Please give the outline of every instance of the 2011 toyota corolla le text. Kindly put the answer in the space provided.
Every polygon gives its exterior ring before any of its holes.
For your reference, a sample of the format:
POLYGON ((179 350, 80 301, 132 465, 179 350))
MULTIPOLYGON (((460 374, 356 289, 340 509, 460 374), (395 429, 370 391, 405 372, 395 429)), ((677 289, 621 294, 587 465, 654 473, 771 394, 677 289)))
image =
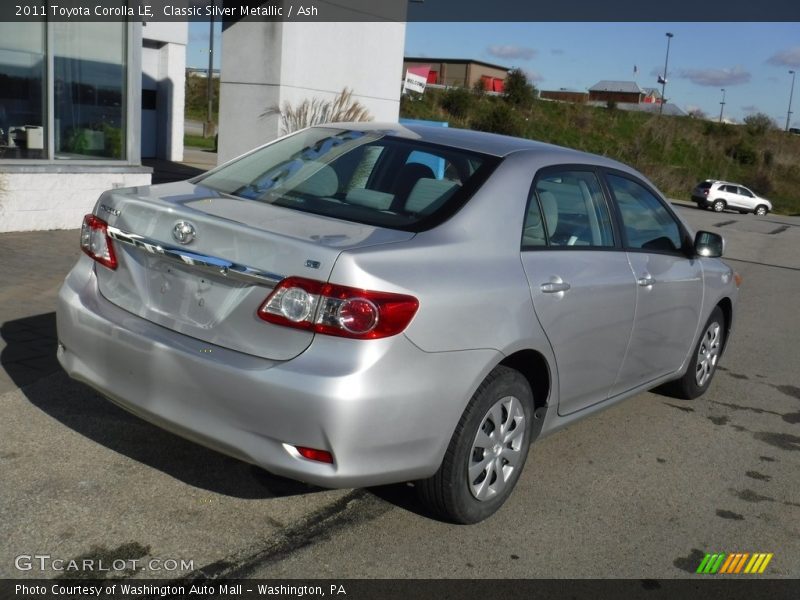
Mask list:
POLYGON ((707 231, 693 236, 653 185, 631 168, 605 158, 527 140, 467 131, 386 124, 338 124, 310 128, 271 143, 188 182, 108 191, 84 220, 80 243, 85 253, 66 279, 58 300, 59 359, 68 373, 147 421, 281 475, 328 487, 357 487, 413 480, 422 500, 440 517, 457 522, 476 522, 494 513, 512 491, 533 440, 622 399, 663 384, 687 399, 707 390, 732 326, 740 278, 719 258, 723 239, 707 231))

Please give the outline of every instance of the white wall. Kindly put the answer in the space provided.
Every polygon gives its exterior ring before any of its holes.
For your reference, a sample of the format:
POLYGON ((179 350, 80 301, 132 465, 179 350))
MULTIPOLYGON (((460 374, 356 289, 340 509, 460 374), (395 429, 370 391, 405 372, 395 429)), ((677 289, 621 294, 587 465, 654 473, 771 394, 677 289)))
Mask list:
POLYGON ((151 176, 149 170, 140 168, 138 173, 133 169, 122 167, 120 171, 114 173, 113 168, 104 168, 100 171, 79 173, 59 172, 43 172, 35 167, 26 168, 21 167, 9 172, 0 172, 0 232, 80 228, 84 214, 90 213, 101 192, 109 189, 150 184, 151 176))
POLYGON ((239 22, 223 31, 219 144, 219 161, 223 162, 280 136, 279 120, 276 115, 266 116, 265 112, 288 101, 293 104, 317 97, 325 99, 332 98, 346 87, 353 91, 353 97, 368 109, 374 120, 396 122, 399 114, 400 82, 398 75, 402 70, 405 30, 404 22, 370 22, 288 23, 239 22))
MULTIPOLYGON (((182 161, 184 152, 183 139, 184 130, 186 46, 188 37, 188 22, 162 23, 152 22, 141 28, 145 45, 142 49, 142 67, 143 89, 157 89, 156 157, 172 161, 182 161)), ((143 126, 149 125, 145 118, 143 126)), ((143 137, 149 134, 143 131, 143 137)))

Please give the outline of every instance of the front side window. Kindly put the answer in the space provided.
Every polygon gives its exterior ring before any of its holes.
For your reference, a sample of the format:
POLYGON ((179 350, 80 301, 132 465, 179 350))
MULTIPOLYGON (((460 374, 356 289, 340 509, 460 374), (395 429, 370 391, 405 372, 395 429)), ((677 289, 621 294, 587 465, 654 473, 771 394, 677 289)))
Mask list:
POLYGON ((607 180, 619 207, 629 248, 669 252, 681 250, 681 229, 676 220, 667 210, 659 199, 645 187, 627 178, 609 174, 607 180))
POLYGON ((197 183, 226 194, 306 212, 374 225, 415 231, 423 229, 458 209, 489 175, 500 159, 453 148, 424 144, 378 132, 345 130, 330 127, 305 130, 264 147, 199 179, 197 183))
POLYGON ((610 247, 614 245, 613 231, 609 213, 602 189, 595 174, 590 171, 563 170, 565 171, 550 171, 538 178, 534 187, 535 196, 530 199, 524 225, 522 244, 523 248, 549 245, 553 247, 610 247))
POLYGON ((63 159, 125 159, 125 131, 126 117, 125 104, 127 71, 126 66, 127 30, 125 22, 72 22, 53 24, 54 84, 54 125, 55 157, 63 159))
POLYGON ((45 27, 43 23, 28 22, 0 23, 0 159, 44 158, 46 140, 45 129, 45 92, 46 78, 45 27))

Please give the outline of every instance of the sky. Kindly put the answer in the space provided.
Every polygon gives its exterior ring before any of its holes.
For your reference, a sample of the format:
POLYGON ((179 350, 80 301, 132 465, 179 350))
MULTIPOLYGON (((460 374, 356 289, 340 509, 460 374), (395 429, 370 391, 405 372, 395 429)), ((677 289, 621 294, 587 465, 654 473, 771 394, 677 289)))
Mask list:
MULTIPOLYGON (((557 90, 562 88, 584 91, 601 80, 635 81, 642 87, 660 87, 656 78, 663 73, 667 47, 667 31, 675 35, 670 41, 666 97, 685 111, 700 109, 709 117, 718 118, 725 88, 724 118, 740 121, 747 115, 762 112, 773 118, 781 128, 785 125, 792 82, 791 70, 800 71, 800 23, 407 23, 404 55, 472 59, 523 69, 538 89, 557 90)), ((187 66, 208 67, 208 23, 190 23, 190 42, 187 54, 187 66)), ((800 82, 796 82, 791 126, 800 128, 800 82)), ((215 52, 218 62, 220 41, 217 37, 215 52)))

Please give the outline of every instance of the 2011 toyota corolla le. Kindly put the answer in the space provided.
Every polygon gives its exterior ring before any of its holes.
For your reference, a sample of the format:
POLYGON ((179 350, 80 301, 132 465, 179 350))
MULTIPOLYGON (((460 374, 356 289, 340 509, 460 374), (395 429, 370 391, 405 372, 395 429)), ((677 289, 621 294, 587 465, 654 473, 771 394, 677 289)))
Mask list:
POLYGON ((460 130, 377 124, 338 124, 310 128, 258 149, 189 182, 107 191, 84 221, 80 241, 84 253, 60 291, 58 313, 59 359, 67 372, 130 411, 162 427, 280 475, 328 487, 356 487, 415 480, 421 498, 439 516, 457 522, 476 522, 492 514, 507 499, 523 468, 531 441, 625 398, 668 382, 675 393, 690 399, 706 392, 731 329, 740 278, 719 258, 723 239, 711 232, 691 233, 652 184, 631 168, 605 158, 527 140, 460 130))

